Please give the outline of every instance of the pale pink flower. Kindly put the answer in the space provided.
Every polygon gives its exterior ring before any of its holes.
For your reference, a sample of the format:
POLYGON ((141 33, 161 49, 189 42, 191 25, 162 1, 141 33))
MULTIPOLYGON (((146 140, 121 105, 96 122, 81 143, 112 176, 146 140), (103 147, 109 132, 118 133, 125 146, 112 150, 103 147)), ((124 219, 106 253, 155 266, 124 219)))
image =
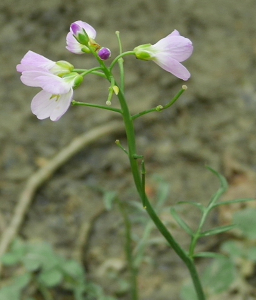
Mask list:
POLYGON ((186 81, 190 78, 190 73, 181 63, 190 57, 193 51, 193 47, 192 42, 188 39, 180 35, 178 31, 174 30, 173 32, 166 37, 160 40, 154 45, 148 44, 138 46, 134 50, 135 54, 138 59, 147 60, 152 60, 162 68, 167 71, 179 78, 186 81))
POLYGON ((83 78, 78 74, 74 72, 70 72, 73 70, 73 66, 67 62, 63 61, 55 62, 48 59, 38 54, 28 50, 28 52, 17 66, 17 71, 21 73, 21 80, 25 85, 33 87, 39 87, 43 89, 33 98, 31 105, 32 112, 40 119, 44 119, 49 117, 53 121, 57 121, 68 109, 71 103, 73 95, 73 87, 79 85, 83 78))
POLYGON ((77 21, 73 23, 72 23, 70 27, 70 31, 67 35, 66 40, 67 45, 66 48, 71 52, 77 54, 82 54, 85 52, 90 52, 88 48, 87 46, 86 48, 86 43, 88 43, 88 38, 94 40, 96 36, 96 32, 94 28, 92 26, 85 22, 81 21, 77 21), (84 30, 86 32, 87 36, 84 34, 84 30))

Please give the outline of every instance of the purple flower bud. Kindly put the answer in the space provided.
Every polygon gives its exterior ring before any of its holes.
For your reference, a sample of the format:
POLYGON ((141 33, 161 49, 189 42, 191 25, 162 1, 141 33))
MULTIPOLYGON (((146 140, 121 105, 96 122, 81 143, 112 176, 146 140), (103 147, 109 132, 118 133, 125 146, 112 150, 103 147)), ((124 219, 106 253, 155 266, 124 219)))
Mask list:
POLYGON ((98 52, 98 56, 99 56, 101 60, 107 60, 109 57, 110 59, 111 53, 110 49, 106 48, 102 47, 104 48, 101 48, 98 52))

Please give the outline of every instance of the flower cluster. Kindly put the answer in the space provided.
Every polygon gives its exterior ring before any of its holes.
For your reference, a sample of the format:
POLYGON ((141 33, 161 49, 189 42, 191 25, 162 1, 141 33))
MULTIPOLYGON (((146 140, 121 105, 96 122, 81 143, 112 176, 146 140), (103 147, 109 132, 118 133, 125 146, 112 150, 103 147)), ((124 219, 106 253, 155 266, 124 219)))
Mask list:
MULTIPOLYGON (((53 121, 57 121, 68 109, 72 101, 73 95, 73 89, 81 84, 83 80, 83 74, 79 74, 79 71, 76 72, 72 64, 65 61, 59 61, 55 62, 46 58, 43 56, 32 51, 28 51, 17 66, 17 71, 21 73, 21 80, 23 84, 33 87, 38 87, 42 89, 32 100, 31 109, 38 119, 44 119, 49 118, 53 121)), ((184 80, 188 80, 190 76, 190 72, 180 63, 189 58, 193 51, 193 46, 190 40, 181 36, 176 29, 173 32, 153 45, 149 44, 141 45, 135 48, 133 53, 138 59, 145 60, 152 60, 165 70, 171 73, 177 77, 184 80)), ((96 32, 94 28, 87 23, 80 21, 76 21, 70 25, 70 31, 67 35, 66 40, 67 45, 66 48, 71 52, 77 54, 81 54, 94 52, 102 61, 106 60, 111 56, 111 52, 108 48, 102 47, 95 42, 96 32)))
POLYGON ((81 83, 83 79, 83 77, 77 73, 71 71, 75 68, 66 61, 62 61, 54 62, 32 51, 28 51, 21 61, 21 62, 17 67, 17 71, 21 73, 21 80, 25 85, 33 87, 40 87, 42 90, 32 99, 31 108, 32 112, 40 119, 44 119, 49 117, 53 121, 57 121, 68 109, 72 100, 73 94, 73 88, 81 83))

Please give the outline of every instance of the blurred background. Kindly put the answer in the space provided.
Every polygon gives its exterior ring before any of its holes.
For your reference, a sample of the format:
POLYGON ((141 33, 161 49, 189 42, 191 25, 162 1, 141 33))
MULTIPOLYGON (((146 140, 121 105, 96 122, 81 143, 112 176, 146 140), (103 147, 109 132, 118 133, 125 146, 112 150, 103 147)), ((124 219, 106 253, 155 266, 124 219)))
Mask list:
MULTIPOLYGON (((0 234, 7 228, 18 200, 27 178, 79 135, 101 125, 106 124, 120 117, 112 113, 85 107, 73 107, 57 122, 46 120, 40 121, 30 112, 30 103, 37 90, 22 85, 15 67, 29 49, 54 60, 67 60, 78 68, 88 68, 96 66, 96 62, 88 55, 81 56, 69 53, 65 48, 65 38, 71 23, 77 20, 88 22, 97 30, 97 42, 103 46, 111 48, 113 58, 119 53, 115 31, 120 31, 124 51, 128 51, 141 44, 156 42, 176 29, 184 36, 192 40, 195 52, 185 64, 192 76, 187 83, 188 89, 170 110, 145 116, 136 121, 139 154, 144 154, 146 158, 149 193, 154 197, 157 186, 154 176, 159 175, 170 187, 168 205, 181 201, 194 201, 206 203, 219 186, 218 180, 205 168, 207 164, 228 178, 230 189, 225 199, 255 197, 256 140, 255 136, 256 116, 256 21, 255 16, 256 4, 254 0, 235 1, 175 0, 132 0, 128 1, 106 0, 37 0, 0 0, 0 59, 1 63, 0 82, 0 213, 0 234)), ((47 241, 60 253, 67 257, 72 257, 79 231, 84 222, 92 224, 90 234, 83 250, 82 262, 87 271, 89 278, 102 285, 107 294, 114 295, 117 289, 116 277, 110 276, 108 265, 118 274, 125 273, 123 248, 122 243, 121 217, 117 210, 105 212, 101 194, 96 187, 102 187, 107 191, 118 191, 121 199, 127 201, 137 200, 126 156, 114 143, 117 138, 126 146, 124 132, 102 138, 83 150, 64 165, 38 191, 19 231, 19 236, 28 241, 36 239, 47 241), (102 214, 98 211, 102 205, 102 214)), ((126 92, 129 105, 134 113, 168 102, 184 83, 151 62, 138 61, 133 57, 127 57, 125 61, 126 75, 126 92)), ((177 299, 182 283, 188 276, 186 269, 161 240, 152 244, 147 251, 152 261, 145 263, 140 274, 141 299, 150 300, 177 299)), ((81 87, 75 93, 75 100, 105 105, 109 85, 98 77, 88 76, 81 87)), ((223 211, 215 214, 210 221, 216 224, 225 224, 232 220, 232 211, 223 211)), ((189 241, 172 222, 169 211, 164 211, 162 217, 173 226, 182 244, 187 245, 189 241)), ((191 226, 198 223, 198 213, 188 209, 184 213, 191 226)), ((117 99, 113 99, 112 105, 118 107, 117 99)), ((129 299, 125 293, 118 299, 129 299)))

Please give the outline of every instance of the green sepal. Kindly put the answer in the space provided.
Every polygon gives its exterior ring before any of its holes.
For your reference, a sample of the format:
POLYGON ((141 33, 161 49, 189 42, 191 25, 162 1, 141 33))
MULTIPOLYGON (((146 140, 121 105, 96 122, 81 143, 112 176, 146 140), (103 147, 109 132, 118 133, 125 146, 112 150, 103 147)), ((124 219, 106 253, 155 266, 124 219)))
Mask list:
POLYGON ((143 60, 150 60, 154 59, 152 57, 152 52, 150 48, 153 46, 150 44, 145 44, 143 45, 142 45, 135 47, 133 51, 134 51, 136 58, 143 60))

